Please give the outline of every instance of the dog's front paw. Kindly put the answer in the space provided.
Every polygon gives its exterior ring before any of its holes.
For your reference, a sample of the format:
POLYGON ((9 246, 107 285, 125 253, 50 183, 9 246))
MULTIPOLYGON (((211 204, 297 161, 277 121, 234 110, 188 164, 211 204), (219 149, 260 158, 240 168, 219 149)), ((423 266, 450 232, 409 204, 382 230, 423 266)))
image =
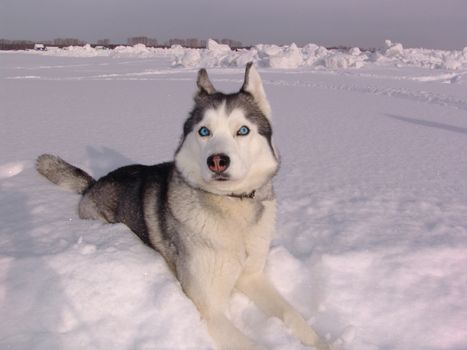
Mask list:
POLYGON ((297 313, 293 312, 294 313, 289 313, 284 316, 284 322, 291 330, 295 337, 297 337, 303 344, 308 345, 315 345, 320 342, 320 338, 317 334, 308 324, 303 318, 302 316, 297 313))
POLYGON ((314 345, 316 349, 317 350, 337 350, 337 348, 330 344, 322 340, 319 340, 317 344, 314 345))
POLYGON ((291 313, 284 316, 284 321, 290 328, 295 337, 301 341, 305 345, 313 346, 317 350, 336 350, 320 337, 304 319, 302 316, 297 313, 291 313))

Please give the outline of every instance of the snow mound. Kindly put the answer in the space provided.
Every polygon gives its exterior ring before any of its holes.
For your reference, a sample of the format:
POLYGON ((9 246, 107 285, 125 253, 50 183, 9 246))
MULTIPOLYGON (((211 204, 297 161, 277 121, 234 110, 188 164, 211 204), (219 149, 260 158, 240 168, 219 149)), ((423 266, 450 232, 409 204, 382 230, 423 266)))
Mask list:
POLYGON ((170 53, 170 49, 158 48, 147 47, 143 44, 137 44, 133 46, 117 46, 114 50, 110 50, 110 56, 117 57, 139 57, 143 58, 160 57, 165 56, 170 53))
POLYGON ((207 43, 207 49, 211 51, 218 51, 222 52, 222 51, 226 52, 230 52, 231 50, 231 49, 228 45, 222 44, 217 43, 215 40, 209 39, 207 43))
POLYGON ((107 56, 110 54, 104 50, 98 50, 92 47, 88 44, 87 44, 83 46, 71 46, 62 48, 54 47, 48 47, 46 51, 41 51, 42 55, 50 56, 69 57, 88 57, 107 56))
POLYGON ((360 68, 368 64, 387 65, 398 67, 416 67, 432 69, 443 69, 452 70, 467 69, 467 47, 462 50, 447 51, 418 48, 406 48, 400 43, 394 43, 390 40, 386 40, 383 48, 369 51, 363 51, 356 47, 349 49, 330 49, 314 44, 309 44, 299 48, 295 43, 283 46, 259 44, 247 49, 232 50, 228 45, 220 44, 209 38, 206 48, 200 49, 184 48, 176 44, 170 48, 153 48, 140 44, 133 46, 119 46, 112 50, 105 50, 92 47, 88 44, 82 47, 74 46, 63 48, 50 48, 46 51, 28 51, 32 53, 51 56, 76 57, 95 57, 100 56, 122 58, 128 57, 135 58, 147 58, 170 57, 173 67, 195 68, 240 67, 251 61, 264 68, 287 69, 307 68, 318 69, 360 68))
POLYGON ((283 46, 259 44, 249 49, 232 50, 226 45, 221 45, 210 39, 205 49, 180 49, 173 53, 172 65, 178 67, 197 68, 204 67, 208 68, 221 67, 242 67, 246 62, 253 61, 260 67, 282 69, 294 69, 304 67, 319 69, 360 68, 367 64, 392 65, 398 67, 408 66, 435 69, 444 69, 455 70, 467 67, 467 47, 462 51, 451 51, 420 49, 405 49, 401 43, 396 43, 386 40, 384 48, 373 51, 362 51, 356 47, 349 49, 330 49, 314 44, 309 44, 301 48, 294 44, 283 46))
POLYGON ((418 67, 432 69, 444 69, 455 70, 463 68, 467 68, 467 50, 459 51, 456 50, 452 51, 417 48, 404 48, 401 43, 394 43, 389 40, 386 40, 384 49, 376 51, 370 58, 370 61, 382 63, 387 63, 392 64, 398 67, 408 66, 411 67, 418 67))
POLYGON ((300 49, 295 43, 285 46, 259 44, 249 49, 232 50, 226 45, 220 45, 209 39, 206 49, 186 49, 182 51, 175 52, 172 63, 173 66, 180 66, 190 68, 197 68, 204 67, 208 68, 221 67, 243 67, 247 62, 254 61, 259 67, 264 67, 280 69, 294 69, 302 67, 328 68, 332 69, 337 68, 360 68, 363 64, 365 57, 358 48, 352 49, 349 51, 327 50, 326 48, 313 44, 309 44, 300 49))
POLYGON ((133 46, 118 46, 112 50, 92 47, 89 43, 83 46, 71 46, 63 48, 53 47, 48 47, 47 51, 43 51, 39 52, 35 51, 28 51, 32 53, 39 53, 43 55, 49 56, 72 57, 128 57, 135 58, 162 57, 168 54, 173 54, 171 49, 155 48, 147 47, 143 44, 137 44, 133 46))

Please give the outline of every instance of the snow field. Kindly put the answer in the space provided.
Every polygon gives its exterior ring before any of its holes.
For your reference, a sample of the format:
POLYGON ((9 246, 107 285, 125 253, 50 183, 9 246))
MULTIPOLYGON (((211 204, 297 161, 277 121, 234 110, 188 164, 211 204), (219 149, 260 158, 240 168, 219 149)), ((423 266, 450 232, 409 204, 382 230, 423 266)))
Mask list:
MULTIPOLYGON (((467 171, 467 87, 464 67, 431 69, 419 63, 396 64, 383 54, 382 59, 367 62, 359 69, 312 69, 302 66, 290 70, 260 69, 273 112, 275 142, 282 156, 282 166, 275 183, 279 206, 277 232, 265 271, 281 292, 324 335, 345 350, 467 349, 467 270, 467 185, 464 178, 467 171)), ((78 220, 76 209, 79 196, 59 189, 36 174, 33 163, 37 155, 44 152, 56 153, 98 177, 119 166, 135 162, 150 164, 170 159, 177 145, 195 86, 196 68, 173 67, 171 55, 108 57, 62 57, 1 52, 0 202, 0 349, 210 349, 214 347, 194 305, 188 300, 158 254, 145 247, 125 226, 78 220)), ((244 295, 234 295, 229 314, 238 326, 268 349, 304 349, 277 319, 267 319, 244 295)), ((218 67, 208 71, 218 89, 232 92, 241 86, 243 69, 218 67)), ((210 49, 229 54, 228 47, 210 49)), ((267 48, 281 53, 285 48, 267 48)), ((213 65, 221 65, 214 54, 213 65)))

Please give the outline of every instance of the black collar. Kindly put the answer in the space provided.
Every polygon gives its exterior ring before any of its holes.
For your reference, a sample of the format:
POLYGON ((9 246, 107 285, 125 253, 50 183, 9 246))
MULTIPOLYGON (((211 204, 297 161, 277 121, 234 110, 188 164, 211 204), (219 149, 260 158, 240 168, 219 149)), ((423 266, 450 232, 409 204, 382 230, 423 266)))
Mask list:
POLYGON ((227 197, 244 200, 245 199, 255 199, 257 191, 255 190, 249 193, 244 193, 238 194, 234 193, 228 194, 222 194, 214 193, 198 187, 191 187, 194 189, 211 195, 223 197, 227 197))
POLYGON ((237 194, 233 193, 225 196, 242 199, 255 199, 256 195, 256 190, 251 191, 253 192, 247 193, 237 194))
POLYGON ((243 200, 244 199, 256 199, 257 191, 258 190, 254 190, 249 193, 243 192, 245 193, 238 194, 234 193, 228 194, 219 194, 211 192, 208 191, 199 187, 195 187, 185 180, 180 171, 176 168, 175 167, 176 175, 177 173, 179 179, 189 187, 195 190, 198 190, 205 193, 216 196, 227 197, 239 199, 243 200))

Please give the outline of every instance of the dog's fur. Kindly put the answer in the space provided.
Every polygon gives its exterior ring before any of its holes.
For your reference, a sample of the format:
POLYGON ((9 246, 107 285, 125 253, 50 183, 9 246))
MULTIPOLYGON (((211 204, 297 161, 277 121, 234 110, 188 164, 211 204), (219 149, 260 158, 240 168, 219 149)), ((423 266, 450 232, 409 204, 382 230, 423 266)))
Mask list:
POLYGON ((279 159, 272 143, 271 112, 260 77, 252 64, 247 64, 244 83, 239 93, 227 94, 217 92, 204 69, 199 71, 197 80, 198 90, 194 98, 195 104, 184 125, 183 135, 175 156, 175 161, 151 166, 133 165, 120 168, 96 181, 88 174, 57 157, 46 154, 37 159, 37 171, 53 182, 83 195, 79 205, 79 216, 84 219, 97 219, 110 223, 123 222, 146 243, 160 253, 180 282, 186 295, 191 298, 207 323, 208 329, 220 349, 251 349, 256 347, 253 341, 244 335, 230 322, 225 313, 231 293, 235 289, 244 293, 269 315, 281 318, 301 342, 322 349, 329 349, 302 317, 277 291, 264 275, 263 271, 275 225, 276 203, 271 180, 278 170, 279 159))

